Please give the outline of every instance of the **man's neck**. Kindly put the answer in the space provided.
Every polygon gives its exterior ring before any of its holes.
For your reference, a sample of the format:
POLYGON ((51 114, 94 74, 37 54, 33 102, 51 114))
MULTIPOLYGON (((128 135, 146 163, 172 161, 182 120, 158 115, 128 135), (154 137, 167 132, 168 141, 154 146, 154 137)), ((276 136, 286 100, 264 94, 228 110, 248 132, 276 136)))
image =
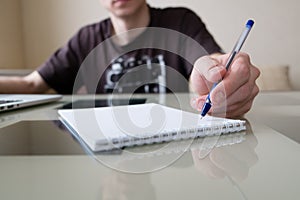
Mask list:
POLYGON ((138 12, 133 15, 126 17, 122 17, 112 16, 110 17, 112 22, 113 28, 113 34, 117 35, 116 39, 115 43, 116 42, 121 45, 126 45, 143 32, 143 29, 139 29, 141 28, 145 28, 149 25, 150 21, 150 11, 149 7, 145 4, 138 12), (135 31, 129 31, 133 29, 138 29, 135 31))

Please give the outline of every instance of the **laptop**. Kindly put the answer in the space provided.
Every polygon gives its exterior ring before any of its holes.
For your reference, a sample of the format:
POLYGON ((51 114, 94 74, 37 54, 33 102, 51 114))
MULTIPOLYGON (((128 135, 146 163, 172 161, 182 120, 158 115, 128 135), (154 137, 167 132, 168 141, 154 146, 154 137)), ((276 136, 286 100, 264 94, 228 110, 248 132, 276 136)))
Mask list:
POLYGON ((37 105, 53 102, 58 100, 62 98, 62 95, 52 94, 37 94, 39 95, 33 94, 3 94, 1 95, 0 96, 0 112, 12 110, 20 108, 22 108, 37 105))

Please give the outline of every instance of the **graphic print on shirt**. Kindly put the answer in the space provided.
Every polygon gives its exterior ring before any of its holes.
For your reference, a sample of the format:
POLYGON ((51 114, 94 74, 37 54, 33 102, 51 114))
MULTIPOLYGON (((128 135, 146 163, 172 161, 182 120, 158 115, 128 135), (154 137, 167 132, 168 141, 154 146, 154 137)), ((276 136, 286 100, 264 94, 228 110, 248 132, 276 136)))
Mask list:
POLYGON ((104 87, 106 93, 112 93, 150 93, 166 93, 166 65, 165 60, 163 55, 159 54, 159 55, 152 57, 145 55, 140 56, 142 57, 132 56, 128 57, 126 56, 122 56, 115 60, 107 70, 105 75, 106 83, 104 87))

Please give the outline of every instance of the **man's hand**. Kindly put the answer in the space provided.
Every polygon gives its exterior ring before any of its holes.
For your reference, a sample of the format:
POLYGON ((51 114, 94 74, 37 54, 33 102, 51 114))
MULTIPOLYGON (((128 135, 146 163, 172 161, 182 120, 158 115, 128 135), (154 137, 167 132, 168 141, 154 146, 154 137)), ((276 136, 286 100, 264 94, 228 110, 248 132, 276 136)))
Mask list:
POLYGON ((206 98, 214 83, 222 80, 214 89, 211 93, 211 100, 213 105, 209 113, 210 115, 234 118, 241 116, 250 110, 254 99, 259 91, 258 87, 255 82, 260 73, 257 67, 256 67, 251 64, 249 55, 245 53, 240 52, 235 58, 228 71, 226 71, 225 66, 227 60, 229 56, 229 54, 220 55, 222 54, 200 57, 195 63, 190 79, 190 89, 198 95, 200 96, 192 99, 191 106, 197 110, 201 110, 206 98))

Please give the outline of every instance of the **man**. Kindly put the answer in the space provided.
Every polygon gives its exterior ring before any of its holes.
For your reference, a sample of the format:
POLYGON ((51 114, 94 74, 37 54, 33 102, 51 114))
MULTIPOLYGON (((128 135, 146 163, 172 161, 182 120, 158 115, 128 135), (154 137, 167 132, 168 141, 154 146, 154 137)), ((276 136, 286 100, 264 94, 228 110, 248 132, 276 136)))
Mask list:
MULTIPOLYGON (((5 93, 42 93, 51 88, 62 94, 70 94, 78 91, 83 88, 89 93, 103 93, 110 92, 117 87, 120 92, 124 92, 128 84, 119 84, 123 79, 114 75, 125 75, 133 73, 123 73, 123 69, 134 63, 140 63, 144 64, 154 62, 161 66, 171 66, 166 69, 167 78, 163 82, 175 92, 183 90, 175 86, 180 78, 190 79, 191 89, 200 96, 192 101, 192 106, 197 109, 201 109, 205 98, 209 91, 213 82, 223 79, 222 83, 215 88, 211 95, 214 115, 226 109, 226 117, 240 116, 249 110, 258 91, 255 81, 259 75, 258 69, 251 64, 249 56, 244 53, 238 54, 231 67, 227 73, 224 66, 228 55, 221 54, 221 50, 200 19, 194 13, 187 9, 181 8, 155 9, 148 6, 146 0, 101 0, 102 5, 109 11, 110 18, 99 23, 84 27, 63 47, 54 54, 36 71, 25 77, 0 77, 0 92, 5 93), (210 56, 205 55, 196 48, 185 51, 189 39, 177 35, 168 37, 160 34, 153 34, 145 27, 153 27, 165 30, 171 30, 176 33, 180 33, 200 44, 210 56), (95 61, 86 58, 93 53, 99 57, 95 61), (166 42, 167 46, 159 47, 166 42), (172 51, 173 47, 180 50, 172 51), (144 47, 139 50, 135 47, 144 47), (157 48, 152 49, 151 45, 157 48), (185 48, 181 48, 182 43, 185 48), (115 65, 110 63, 115 61, 115 65), (177 76, 173 76, 178 72, 177 76)), ((143 92, 160 92, 151 83, 141 89, 136 86, 135 90, 143 92)), ((130 78, 135 80, 138 75, 134 74, 130 78)), ((139 77, 143 80, 148 75, 139 77)), ((130 66, 128 72, 133 72, 130 66)))

